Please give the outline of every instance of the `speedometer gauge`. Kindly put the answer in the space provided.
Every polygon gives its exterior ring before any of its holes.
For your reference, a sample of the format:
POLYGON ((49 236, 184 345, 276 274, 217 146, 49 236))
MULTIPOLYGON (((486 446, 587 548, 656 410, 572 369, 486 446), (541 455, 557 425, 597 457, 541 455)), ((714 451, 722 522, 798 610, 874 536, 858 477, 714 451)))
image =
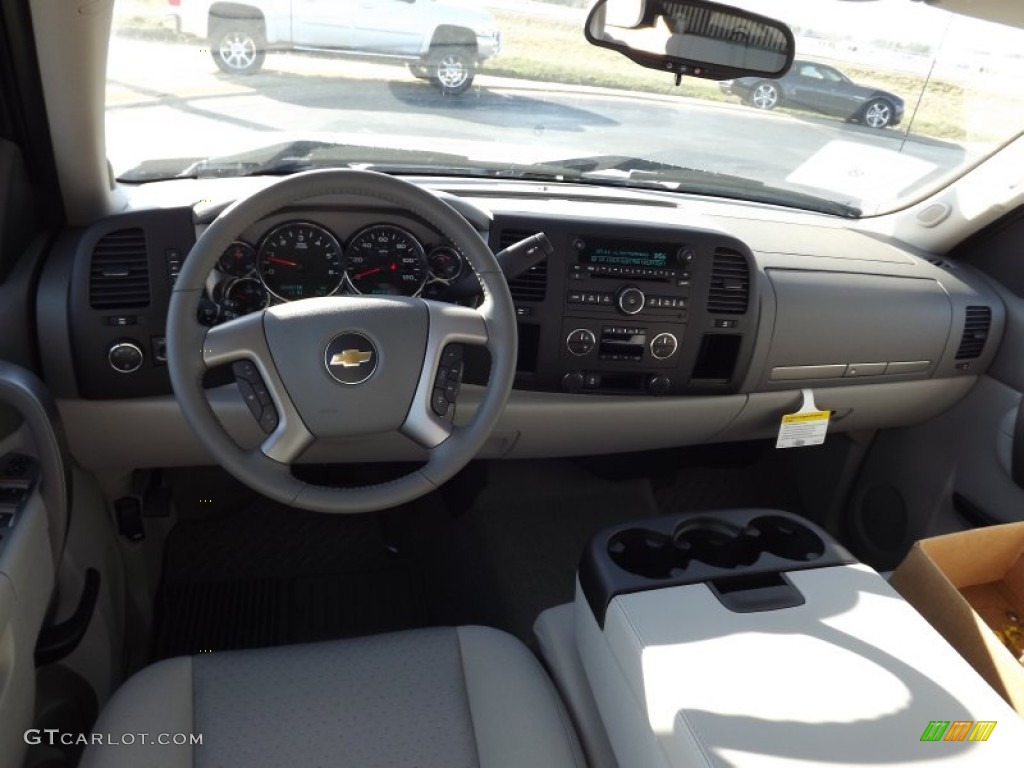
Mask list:
POLYGON ((290 222, 277 226, 265 236, 259 249, 257 260, 260 277, 270 293, 285 301, 324 296, 335 293, 341 284, 344 274, 343 256, 341 246, 332 234, 318 225, 302 222, 290 222))
POLYGON ((349 280, 356 291, 363 294, 414 296, 421 291, 426 278, 427 268, 424 250, 414 236, 402 229, 389 225, 375 225, 361 231, 349 243, 347 249, 347 263, 349 280))

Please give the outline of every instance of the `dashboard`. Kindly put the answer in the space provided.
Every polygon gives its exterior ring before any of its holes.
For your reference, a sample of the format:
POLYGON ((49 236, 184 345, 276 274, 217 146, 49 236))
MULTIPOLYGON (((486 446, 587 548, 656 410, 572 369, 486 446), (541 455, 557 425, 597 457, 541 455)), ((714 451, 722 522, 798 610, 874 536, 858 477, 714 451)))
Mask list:
MULTIPOLYGON (((483 455, 512 457, 601 453, 773 436, 782 414, 799 409, 802 389, 813 388, 819 407, 833 411, 833 431, 887 428, 930 418, 963 397, 992 360, 1005 322, 1002 302, 980 275, 854 229, 849 223, 815 214, 649 193, 576 188, 570 191, 526 183, 424 181, 463 215, 495 252, 542 232, 553 247, 549 256, 508 281, 518 320, 519 347, 515 387, 504 418, 483 455)), ((180 187, 159 204, 113 216, 57 242, 42 277, 37 311, 66 319, 42 343, 44 369, 57 394, 76 456, 87 466, 158 466, 195 463, 199 448, 177 414, 167 375, 164 341, 170 290, 195 239, 234 196, 211 179, 203 206, 176 200, 180 187), (96 429, 124 432, 100 445, 96 429), (165 438, 156 446, 128 424, 165 438)), ((384 203, 324 197, 280 210, 239 233, 209 276, 199 321, 211 326, 276 303, 326 295, 402 295, 473 304, 463 289, 468 269, 460 251, 428 223, 384 203)), ((209 399, 240 443, 259 441, 229 369, 208 374, 209 399)), ((307 460, 416 459, 417 450, 394 435, 342 446, 314 446, 307 460)), ((455 422, 468 420, 487 380, 488 360, 468 358, 455 422)))

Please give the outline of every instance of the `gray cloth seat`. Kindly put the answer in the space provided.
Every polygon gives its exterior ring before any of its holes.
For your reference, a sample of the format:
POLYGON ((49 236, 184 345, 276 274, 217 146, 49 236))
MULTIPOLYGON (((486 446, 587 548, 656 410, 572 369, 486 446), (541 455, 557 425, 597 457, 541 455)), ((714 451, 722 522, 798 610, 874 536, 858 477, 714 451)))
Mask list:
POLYGON ((558 695, 537 660, 518 640, 503 632, 483 627, 425 629, 347 640, 246 651, 218 652, 166 660, 148 667, 129 679, 108 703, 92 731, 108 740, 126 742, 122 735, 133 734, 133 744, 95 744, 86 749, 81 768, 315 768, 320 766, 485 768, 523 766, 554 768, 585 765, 577 740, 558 695), (202 745, 151 743, 174 740, 174 734, 202 734, 202 745))

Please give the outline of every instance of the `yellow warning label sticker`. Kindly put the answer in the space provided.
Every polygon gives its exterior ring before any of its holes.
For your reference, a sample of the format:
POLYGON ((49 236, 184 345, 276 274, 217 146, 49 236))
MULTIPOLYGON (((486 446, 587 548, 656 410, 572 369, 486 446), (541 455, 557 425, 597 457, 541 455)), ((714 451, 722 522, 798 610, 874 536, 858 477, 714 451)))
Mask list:
POLYGON ((797 424, 823 421, 827 422, 830 417, 830 411, 817 411, 806 413, 802 412, 784 415, 782 418, 782 424, 797 424))
POLYGON ((806 389, 802 391, 803 399, 803 405, 797 412, 783 415, 781 421, 776 448, 791 448, 818 445, 824 443, 830 418, 832 412, 819 410, 814 403, 813 393, 806 389))

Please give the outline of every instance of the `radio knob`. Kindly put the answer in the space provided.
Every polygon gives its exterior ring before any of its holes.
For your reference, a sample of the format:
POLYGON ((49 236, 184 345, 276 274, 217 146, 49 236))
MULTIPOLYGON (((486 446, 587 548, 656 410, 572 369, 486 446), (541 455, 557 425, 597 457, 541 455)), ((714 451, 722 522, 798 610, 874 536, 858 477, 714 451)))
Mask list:
POLYGON ((619 309, 626 315, 634 315, 640 312, 644 307, 646 299, 645 295, 640 289, 633 286, 629 286, 622 289, 618 294, 617 301, 619 309))
POLYGON ((583 373, 578 371, 574 371, 565 374, 562 379, 562 387, 565 392, 572 393, 577 393, 583 389, 585 381, 583 373))
POLYGON ((126 374, 135 372, 143 365, 144 357, 142 350, 138 344, 132 341, 121 341, 112 345, 108 352, 108 362, 115 371, 126 374))
POLYGON ((647 383, 647 390, 651 395, 659 396, 667 394, 671 387, 671 380, 668 376, 662 375, 653 375, 648 378, 647 383))

